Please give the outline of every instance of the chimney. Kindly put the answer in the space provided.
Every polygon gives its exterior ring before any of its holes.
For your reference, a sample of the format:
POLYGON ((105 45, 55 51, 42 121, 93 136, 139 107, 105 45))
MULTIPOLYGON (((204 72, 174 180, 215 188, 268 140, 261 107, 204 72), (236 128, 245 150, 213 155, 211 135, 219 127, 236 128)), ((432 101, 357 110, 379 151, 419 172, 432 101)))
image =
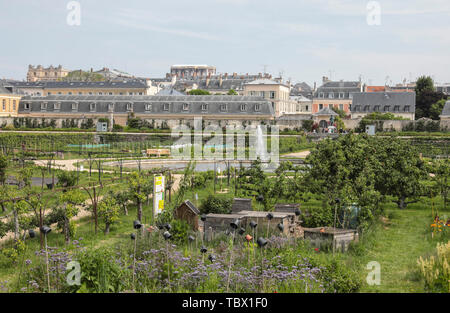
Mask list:
POLYGON ((222 76, 220 73, 219 80, 219 86, 222 87, 223 81, 222 76))
POLYGON ((233 74, 233 78, 236 78, 237 77, 237 73, 235 71, 233 74))
POLYGON ((330 81, 328 77, 324 76, 323 75, 322 82, 325 83, 330 81))
POLYGON ((316 91, 317 85, 315 81, 314 84, 313 91, 316 91))
POLYGON ((228 73, 227 73, 224 74, 226 79, 228 77, 228 73))
POLYGON ((210 76, 207 76, 206 79, 206 87, 208 87, 210 82, 210 76))
POLYGON ((258 73, 258 77, 261 78, 262 78, 262 73, 258 73))

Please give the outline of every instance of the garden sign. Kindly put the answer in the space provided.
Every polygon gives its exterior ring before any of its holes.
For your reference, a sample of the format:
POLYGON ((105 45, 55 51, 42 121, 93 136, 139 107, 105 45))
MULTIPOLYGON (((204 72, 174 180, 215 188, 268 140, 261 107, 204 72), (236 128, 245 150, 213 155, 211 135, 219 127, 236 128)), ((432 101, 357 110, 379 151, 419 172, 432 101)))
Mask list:
POLYGON ((164 207, 164 196, 165 184, 164 176, 155 176, 154 179, 154 184, 153 188, 154 192, 153 196, 153 200, 154 216, 156 216, 163 211, 164 207))

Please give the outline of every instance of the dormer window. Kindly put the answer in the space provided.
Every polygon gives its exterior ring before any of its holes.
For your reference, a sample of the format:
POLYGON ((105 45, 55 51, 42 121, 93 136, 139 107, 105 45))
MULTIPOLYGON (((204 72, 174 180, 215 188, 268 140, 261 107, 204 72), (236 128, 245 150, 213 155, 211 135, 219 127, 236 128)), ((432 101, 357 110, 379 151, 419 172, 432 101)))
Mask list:
POLYGON ((96 103, 90 103, 90 112, 95 112, 96 110, 96 103))
POLYGON ((334 98, 334 94, 333 93, 329 93, 328 96, 328 98, 333 99, 334 98))
POLYGON ((410 109, 409 105, 408 105, 404 107, 404 112, 409 112, 410 110, 410 109))
POLYGON ((319 94, 319 98, 324 98, 324 93, 322 92, 320 93, 319 94))
POLYGON ((260 109, 260 104, 255 104, 255 111, 259 112, 261 108, 260 109))
POLYGON ((108 106, 108 112, 114 112, 114 104, 113 103, 109 103, 108 106))
POLYGON ((241 112, 247 111, 246 110, 246 105, 245 104, 241 104, 240 107, 241 112))
POLYGON ((133 111, 133 104, 131 103, 127 103, 126 108, 126 109, 128 112, 133 111))
POLYGON ((399 106, 397 105, 395 106, 394 107, 394 112, 399 112, 399 106))
POLYGON ((367 106, 364 106, 364 112, 368 112, 369 110, 369 105, 365 105, 367 106))
POLYGON ((30 110, 30 103, 28 102, 24 104, 24 109, 26 110, 30 110))
POLYGON ((164 104, 163 105, 163 110, 165 111, 169 111, 169 105, 170 104, 166 103, 164 104))
POLYGON ((189 104, 187 103, 183 103, 183 111, 188 111, 189 109, 189 104))
POLYGON ((345 93, 341 92, 339 94, 339 98, 341 99, 345 98, 345 93))
POLYGON ((227 110, 227 105, 226 104, 222 104, 220 105, 220 109, 222 112, 226 112, 227 110))
POLYGON ((72 111, 78 111, 78 103, 72 103, 72 111))
POLYGON ((390 110, 390 106, 386 105, 385 107, 384 105, 384 112, 389 112, 390 110))
POLYGON ((202 104, 201 107, 202 112, 203 111, 207 111, 208 109, 208 105, 206 104, 202 104))
POLYGON ((145 111, 152 111, 152 104, 147 104, 149 103, 145 104, 145 111))
POLYGON ((59 102, 55 103, 54 104, 54 109, 55 111, 59 111, 61 106, 61 103, 59 102))
POLYGON ((42 102, 41 105, 41 110, 47 110, 47 102, 42 102))
POLYGON ((378 105, 377 105, 374 107, 374 111, 377 112, 381 111, 380 110, 380 106, 378 105))

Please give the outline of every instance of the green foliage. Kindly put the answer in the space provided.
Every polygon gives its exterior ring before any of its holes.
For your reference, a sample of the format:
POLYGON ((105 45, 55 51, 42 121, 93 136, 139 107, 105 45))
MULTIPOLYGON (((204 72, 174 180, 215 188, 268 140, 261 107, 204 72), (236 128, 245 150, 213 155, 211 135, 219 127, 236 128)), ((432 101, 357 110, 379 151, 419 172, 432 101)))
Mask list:
POLYGON ((416 110, 415 115, 416 119, 421 119, 419 118, 426 117, 431 118, 436 117, 436 107, 435 105, 432 111, 433 105, 437 103, 443 99, 447 99, 446 95, 440 92, 436 92, 434 87, 434 83, 431 77, 427 76, 422 76, 417 79, 415 91, 416 93, 416 110))
POLYGON ((105 81, 106 79, 103 75, 89 71, 76 70, 78 71, 73 71, 68 73, 68 75, 64 77, 59 79, 59 80, 64 81, 105 81))
POLYGON ((208 91, 200 89, 193 89, 188 92, 188 95, 210 95, 212 94, 208 91))
POLYGON ((231 213, 231 211, 233 200, 230 198, 214 195, 210 195, 205 199, 203 200, 200 206, 200 210, 201 214, 207 214, 211 213, 222 214, 227 214, 231 213))
POLYGON ((74 285, 70 288, 72 292, 96 292, 100 293, 111 292, 116 293, 121 291, 124 286, 123 278, 125 274, 114 258, 115 253, 109 248, 93 249, 88 248, 81 251, 76 255, 76 259, 80 264, 82 276, 81 277, 81 286, 74 285))
POLYGON ((446 99, 442 99, 433 104, 432 105, 430 109, 430 118, 432 118, 434 120, 439 120, 444 107, 447 100, 446 99))
POLYGON ((190 232, 192 228, 186 221, 176 219, 170 222, 170 223, 172 227, 171 233, 175 242, 179 244, 183 244, 187 242, 187 239, 190 232))
POLYGON ((76 172, 66 171, 61 171, 57 173, 58 183, 59 186, 66 187, 70 187, 75 186, 77 180, 77 176, 76 172))
POLYGON ((312 120, 303 120, 302 123, 302 129, 308 132, 312 132, 313 131, 313 127, 314 121, 312 120))
POLYGON ((234 89, 230 89, 227 93, 227 95, 238 95, 238 94, 234 89))
POLYGON ((8 160, 6 156, 2 154, 0 154, 0 183, 3 185, 5 183, 6 179, 6 172, 8 165, 8 160))
POLYGON ((104 229, 105 234, 108 234, 110 230, 111 225, 119 220, 119 215, 120 207, 117 203, 115 199, 111 197, 105 197, 105 198, 101 200, 98 204, 98 214, 102 221, 104 222, 105 226, 105 231, 104 229))

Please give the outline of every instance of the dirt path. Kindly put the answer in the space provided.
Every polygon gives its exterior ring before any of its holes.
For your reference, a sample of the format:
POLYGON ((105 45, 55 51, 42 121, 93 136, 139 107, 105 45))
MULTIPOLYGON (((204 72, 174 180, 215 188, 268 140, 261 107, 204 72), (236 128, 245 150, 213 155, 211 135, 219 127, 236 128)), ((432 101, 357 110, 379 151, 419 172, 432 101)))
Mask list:
POLYGON ((282 157, 286 157, 299 158, 306 158, 310 153, 310 151, 308 150, 304 151, 303 151, 291 153, 282 155, 282 157))

